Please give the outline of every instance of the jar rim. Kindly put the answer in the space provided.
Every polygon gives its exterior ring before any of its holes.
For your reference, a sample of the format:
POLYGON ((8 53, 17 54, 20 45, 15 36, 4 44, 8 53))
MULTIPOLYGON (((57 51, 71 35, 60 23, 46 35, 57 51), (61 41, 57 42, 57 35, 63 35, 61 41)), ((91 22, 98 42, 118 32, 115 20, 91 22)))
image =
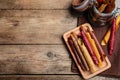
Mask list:
POLYGON ((116 10, 116 5, 115 7, 111 12, 107 13, 103 13, 98 10, 95 6, 95 4, 93 7, 97 14, 99 14, 101 16, 109 16, 113 15, 113 14, 116 10))
POLYGON ((82 1, 78 6, 73 6, 73 8, 78 9, 84 9, 82 8, 86 7, 86 4, 87 6, 90 2, 90 0, 86 0, 82 1))

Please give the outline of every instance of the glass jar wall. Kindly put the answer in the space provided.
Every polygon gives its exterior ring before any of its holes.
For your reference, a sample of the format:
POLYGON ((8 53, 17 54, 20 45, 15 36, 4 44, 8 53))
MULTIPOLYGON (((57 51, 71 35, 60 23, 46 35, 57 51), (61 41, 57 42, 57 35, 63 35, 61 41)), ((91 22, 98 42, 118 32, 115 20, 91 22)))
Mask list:
POLYGON ((114 13, 115 9, 112 11, 108 13, 103 13, 99 12, 97 8, 96 9, 95 5, 92 5, 90 9, 88 11, 88 18, 90 23, 96 27, 109 26, 112 22, 114 17, 114 13))

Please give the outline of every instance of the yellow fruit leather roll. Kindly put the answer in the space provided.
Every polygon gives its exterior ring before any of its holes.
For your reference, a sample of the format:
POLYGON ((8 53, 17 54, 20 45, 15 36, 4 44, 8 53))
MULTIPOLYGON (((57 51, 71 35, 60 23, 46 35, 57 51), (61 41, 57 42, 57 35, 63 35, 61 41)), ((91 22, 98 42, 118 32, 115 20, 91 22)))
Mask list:
POLYGON ((89 53, 82 40, 79 38, 78 43, 79 46, 88 64, 90 69, 91 73, 93 73, 97 70, 93 61, 89 53))
POLYGON ((95 54, 97 58, 99 63, 98 64, 99 67, 102 67, 103 66, 102 62, 101 57, 98 50, 96 45, 94 39, 93 40, 91 36, 88 31, 87 33, 86 31, 86 35, 88 39, 88 41, 89 41, 94 53, 95 54))

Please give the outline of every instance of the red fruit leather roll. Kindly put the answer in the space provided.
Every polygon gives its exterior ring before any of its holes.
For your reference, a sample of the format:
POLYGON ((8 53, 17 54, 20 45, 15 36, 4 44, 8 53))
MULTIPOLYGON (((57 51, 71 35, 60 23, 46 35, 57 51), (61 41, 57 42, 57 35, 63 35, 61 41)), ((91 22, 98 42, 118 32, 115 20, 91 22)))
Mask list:
POLYGON ((111 30, 111 33, 109 43, 109 54, 112 55, 114 48, 115 39, 116 31, 116 19, 114 19, 113 22, 111 30))
POLYGON ((76 59, 82 70, 86 70, 85 69, 84 65, 83 65, 81 60, 76 50, 73 42, 70 36, 68 39, 68 43, 76 59))
POLYGON ((81 33, 81 34, 83 41, 85 44, 85 45, 87 48, 92 59, 95 64, 98 65, 98 61, 94 53, 88 40, 85 34, 85 32, 82 28, 82 31, 80 27, 81 33))
POLYGON ((100 5, 103 1, 104 0, 97 0, 100 5))

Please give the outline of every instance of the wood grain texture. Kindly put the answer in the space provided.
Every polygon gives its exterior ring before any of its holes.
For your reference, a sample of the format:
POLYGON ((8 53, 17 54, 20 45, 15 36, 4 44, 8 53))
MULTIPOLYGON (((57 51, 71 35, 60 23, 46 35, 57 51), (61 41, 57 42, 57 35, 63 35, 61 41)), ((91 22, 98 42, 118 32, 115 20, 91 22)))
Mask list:
MULTIPOLYGON (((3 80, 83 80, 81 76, 77 75, 15 75, 17 76, 13 75, 2 75, 4 76, 0 76, 0 79, 3 80)), ((113 77, 109 78, 111 77, 105 77, 97 76, 88 80, 119 80, 120 78, 111 78, 113 77)))
POLYGON ((60 45, 0 45, 0 74, 75 74, 71 72, 71 59, 68 52, 65 47, 66 46, 60 45))
POLYGON ((0 9, 68 9, 71 5, 72 0, 0 0, 0 9))
MULTIPOLYGON (((0 0, 0 9, 31 9, 29 10, 34 9, 68 9, 71 5, 72 0, 0 0)), ((119 0, 116 0, 116 3, 119 8, 120 8, 120 4, 119 0)))
MULTIPOLYGON (((64 45, 0 45, 0 80, 34 80, 68 80, 82 80, 81 76, 79 75, 75 75, 75 74, 71 72, 71 57, 66 49, 64 45), (39 74, 60 74, 58 75, 37 75, 39 74), (26 75, 17 75, 19 74, 28 74, 26 75), (10 75, 12 74, 18 74, 16 75, 10 75), (27 75, 29 74, 35 74, 33 75, 27 75), (9 75, 4 75, 6 74, 11 74, 9 75), (59 75, 61 74, 66 74, 64 75, 59 75), (66 75, 67 74, 69 75, 66 75)), ((100 79, 109 80, 119 80, 119 78, 113 78, 101 77, 97 76, 89 80, 102 80, 100 79)))
POLYGON ((1 18, 0 19, 0 44, 62 44, 62 35, 67 31, 76 27, 77 22, 77 18, 72 16, 69 12, 70 11, 64 10, 6 10, 1 10, 0 13, 1 18))

